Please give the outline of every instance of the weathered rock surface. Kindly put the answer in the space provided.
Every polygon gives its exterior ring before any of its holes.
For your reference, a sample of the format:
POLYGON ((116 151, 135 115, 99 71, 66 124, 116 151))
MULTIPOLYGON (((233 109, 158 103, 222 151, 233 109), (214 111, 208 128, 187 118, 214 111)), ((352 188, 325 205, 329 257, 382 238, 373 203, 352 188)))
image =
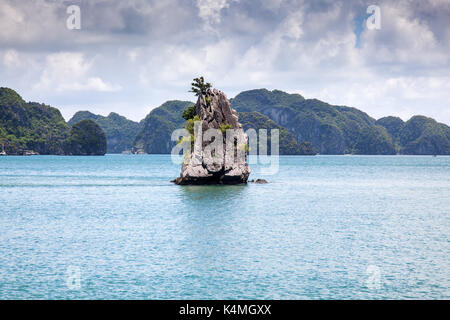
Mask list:
POLYGON ((252 179, 250 182, 252 183, 259 184, 267 184, 268 182, 267 180, 263 179, 256 179, 256 181, 252 179))
POLYGON ((221 150, 211 149, 210 143, 215 141, 215 138, 208 139, 204 136, 200 145, 196 137, 196 146, 187 160, 183 163, 180 177, 174 180, 175 183, 180 185, 201 184, 239 184, 246 183, 251 170, 247 163, 246 147, 248 143, 248 138, 243 131, 242 126, 238 121, 238 115, 236 111, 231 108, 229 101, 224 93, 216 89, 209 90, 206 96, 200 96, 195 106, 196 113, 202 124, 198 126, 203 134, 209 129, 216 129, 216 132, 222 133, 222 141, 218 140, 218 144, 222 144, 221 150), (227 133, 226 129, 234 129, 232 138, 233 143, 227 143, 227 133))

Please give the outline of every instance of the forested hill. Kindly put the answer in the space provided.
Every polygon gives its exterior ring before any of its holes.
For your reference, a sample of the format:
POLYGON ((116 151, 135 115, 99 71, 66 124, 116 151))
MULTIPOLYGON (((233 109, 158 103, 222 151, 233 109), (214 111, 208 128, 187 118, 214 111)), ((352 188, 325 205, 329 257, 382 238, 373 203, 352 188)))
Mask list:
POLYGON ((294 134, 298 142, 309 141, 320 154, 397 154, 435 154, 450 155, 450 128, 446 125, 422 116, 414 116, 405 123, 399 118, 389 117, 376 120, 358 109, 344 106, 334 106, 316 99, 305 99, 299 94, 290 94, 277 90, 271 91, 263 89, 242 92, 231 100, 232 107, 239 112, 258 112, 268 117, 294 134))
MULTIPOLYGON (((450 127, 425 116, 415 116, 405 122, 399 118, 389 116, 377 120, 356 108, 332 105, 316 99, 306 99, 298 94, 291 94, 278 90, 257 89, 242 92, 230 100, 232 108, 237 110, 244 129, 280 129, 280 154, 364 154, 387 155, 397 154, 450 155, 450 127)), ((175 100, 169 101, 154 109, 139 124, 115 113, 111 113, 106 117, 86 111, 77 112, 67 124, 58 109, 40 103, 26 102, 12 89, 0 88, 0 143, 8 154, 23 154, 27 152, 45 154, 76 154, 76 150, 70 150, 67 144, 73 125, 83 120, 92 120, 105 132, 107 144, 107 153, 118 153, 131 150, 135 153, 170 153, 174 143, 170 140, 172 131, 184 126, 183 111, 194 104, 192 102, 175 100)), ((100 132, 90 124, 89 132, 98 134, 100 132)), ((85 146, 85 150, 91 150, 90 146, 85 146)), ((101 147, 97 153, 102 153, 101 147)))
POLYGON ((112 112, 106 117, 101 115, 97 115, 87 111, 79 111, 68 122, 70 126, 83 120, 90 119, 97 123, 105 132, 107 141, 107 153, 121 153, 127 150, 130 150, 136 136, 142 127, 142 123, 135 122, 124 117, 116 113, 112 112))
POLYGON ((152 110, 143 121, 142 128, 137 135, 134 141, 133 148, 133 152, 140 153, 163 154, 170 153, 175 142, 171 141, 171 135, 174 130, 183 127, 185 121, 182 116, 184 110, 193 105, 193 102, 174 100, 172 101, 167 101, 159 107, 152 110))
MULTIPOLYGON (((272 129, 276 128, 280 130, 280 154, 313 154, 317 152, 321 154, 365 154, 384 155, 403 154, 450 155, 450 142, 449 127, 430 118, 415 116, 405 123, 400 118, 388 117, 377 120, 356 108, 332 105, 316 99, 306 99, 298 94, 291 94, 278 90, 257 89, 242 92, 230 100, 232 108, 238 111, 240 121, 245 129, 251 128, 258 129, 272 129)), ((173 144, 170 140, 170 134, 173 129, 182 127, 184 122, 182 117, 183 111, 194 103, 183 101, 169 101, 157 108, 153 109, 143 121, 143 126, 134 143, 134 151, 141 153, 169 153, 173 144)))
MULTIPOLYGON (((102 154, 103 149, 97 150, 92 149, 88 145, 90 141, 95 141, 96 145, 101 147, 101 141, 97 144, 97 136, 92 137, 88 136, 82 143, 76 145, 77 149, 73 150, 68 142, 77 140, 78 138, 66 123, 59 110, 50 106, 44 104, 33 102, 25 102, 19 94, 12 89, 0 87, 0 152, 4 149, 7 154, 12 155, 37 154, 74 155, 79 154, 79 149, 84 154, 91 154, 83 150, 89 148, 95 154, 102 154)), ((94 123, 86 125, 87 128, 93 127, 94 123)), ((98 130, 93 132, 99 134, 98 130)))

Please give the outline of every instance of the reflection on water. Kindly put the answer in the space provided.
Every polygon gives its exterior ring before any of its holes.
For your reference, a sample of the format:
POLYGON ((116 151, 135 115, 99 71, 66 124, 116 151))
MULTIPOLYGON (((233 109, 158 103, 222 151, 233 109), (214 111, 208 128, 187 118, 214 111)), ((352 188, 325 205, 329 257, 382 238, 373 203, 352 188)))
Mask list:
POLYGON ((217 202, 218 206, 223 205, 227 205, 228 207, 228 202, 236 199, 241 197, 248 185, 208 185, 206 186, 177 186, 182 190, 183 199, 190 202, 193 201, 196 206, 199 202, 206 201, 213 201, 217 202))

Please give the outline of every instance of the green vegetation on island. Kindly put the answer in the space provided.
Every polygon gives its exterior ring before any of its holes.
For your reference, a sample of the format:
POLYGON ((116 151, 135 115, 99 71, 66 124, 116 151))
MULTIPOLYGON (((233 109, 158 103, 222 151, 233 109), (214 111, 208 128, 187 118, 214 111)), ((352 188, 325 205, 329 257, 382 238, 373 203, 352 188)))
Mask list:
MULTIPOLYGON (((242 92, 230 100, 231 107, 237 111, 244 130, 249 128, 269 130, 275 128, 280 129, 280 154, 377 154, 405 154, 450 155, 450 127, 425 116, 415 116, 405 122, 397 117, 386 117, 376 120, 358 109, 344 106, 334 106, 316 99, 306 99, 298 94, 291 94, 278 90, 257 89, 242 92)), ((70 150, 67 144, 71 135, 70 127, 83 120, 92 120, 102 128, 106 135, 107 152, 118 153, 131 149, 135 153, 153 153, 168 154, 176 143, 170 140, 172 131, 183 127, 188 119, 192 119, 195 114, 194 103, 187 101, 169 101, 151 111, 139 124, 113 112, 105 117, 85 111, 76 113, 67 124, 58 109, 37 102, 25 102, 14 90, 7 88, 0 88, 0 145, 6 154, 66 154, 87 153, 83 150, 70 150)), ((192 86, 200 92, 207 91, 210 87, 199 78, 192 86)), ((93 154, 102 154, 101 144, 88 138, 99 148, 93 154)), ((101 135, 99 131, 88 125, 89 134, 101 135)))
POLYGON ((187 121, 194 118, 196 114, 195 107, 195 105, 191 105, 183 111, 182 118, 186 120, 187 121))
POLYGON ((389 116, 378 119, 376 122, 376 124, 384 127, 394 140, 395 143, 398 143, 398 138, 401 130, 403 129, 404 125, 404 121, 398 117, 389 116))
POLYGON ((140 130, 135 139, 133 145, 133 152, 136 153, 161 154, 169 154, 176 142, 171 141, 171 134, 176 129, 182 128, 185 122, 182 116, 184 111, 189 107, 194 105, 192 102, 175 100, 166 102, 159 107, 152 110, 143 121, 142 129, 140 130))
POLYGON ((0 144, 3 145, 6 153, 12 155, 19 155, 31 153, 48 154, 64 154, 64 141, 68 137, 70 129, 58 109, 46 105, 33 102, 25 102, 14 90, 2 87, 0 90, 0 144))
POLYGON ((231 99, 232 107, 239 112, 247 112, 256 111, 261 113, 293 133, 298 141, 310 141, 318 153, 325 154, 391 154, 395 153, 393 145, 387 137, 382 127, 376 127, 375 120, 359 109, 342 106, 334 106, 316 99, 305 99, 299 94, 289 94, 278 90, 270 91, 263 89, 242 92, 233 99, 231 99), (375 143, 381 147, 368 146, 375 143))
POLYGON ((306 141, 298 142, 294 135, 285 128, 279 125, 272 120, 260 113, 255 111, 251 112, 243 112, 239 113, 239 120, 245 131, 251 128, 256 130, 263 129, 267 129, 267 150, 268 154, 271 154, 271 137, 270 130, 275 129, 279 129, 279 154, 284 155, 315 155, 316 153, 310 142, 306 141))
MULTIPOLYGON (((72 150, 68 144, 69 140, 72 136, 69 125, 66 123, 59 110, 44 104, 33 102, 25 102, 14 90, 2 87, 0 90, 0 144, 7 155, 17 155, 40 154, 45 155, 52 154, 56 155, 75 154, 77 150, 72 150)), ((96 131, 88 131, 93 134, 100 134, 96 131)), ((96 150, 95 153, 101 153, 102 150, 96 150)))
POLYGON ((138 123, 128 119, 116 113, 112 112, 106 117, 101 115, 97 115, 87 111, 78 111, 68 122, 71 127, 76 123, 88 119, 92 120, 95 122, 102 128, 105 133, 107 140, 107 153, 120 153, 131 150, 134 140, 136 136, 142 127, 142 123, 138 123))
POLYGON ((191 84, 191 90, 188 92, 192 92, 195 93, 196 96, 207 96, 207 93, 209 89, 211 89, 212 86, 210 82, 205 83, 204 78, 205 77, 201 77, 197 78, 194 78, 193 82, 191 84))
POLYGON ((106 137, 104 132, 100 126, 92 120, 83 120, 73 125, 71 129, 70 134, 66 142, 66 154, 71 155, 103 155, 106 153, 107 147, 106 137))
POLYGON ((417 115, 408 120, 407 122, 403 122, 400 118, 394 117, 385 117, 378 120, 376 123, 386 128, 390 134, 396 146, 397 152, 401 154, 418 155, 450 155, 450 127, 444 124, 436 122, 435 120, 424 116, 417 115))
MULTIPOLYGON (((334 106, 316 99, 306 99, 298 94, 291 94, 278 90, 257 89, 242 92, 230 100, 232 108, 238 111, 239 119, 245 130, 251 127, 255 129, 264 129, 276 128, 280 129, 280 154, 359 154, 392 155, 397 153, 404 154, 439 154, 446 155, 450 154, 449 145, 450 138, 448 133, 449 127, 430 118, 421 125, 413 125, 419 122, 415 116, 405 123, 401 119, 393 117, 382 118, 377 121, 365 113, 355 108, 343 106, 334 106), (415 131, 416 135, 410 134, 415 131)), ((187 106, 168 112, 165 104, 153 110, 145 120, 146 124, 135 141, 135 149, 150 153, 169 153, 173 144, 170 140, 170 128, 182 128, 185 120, 190 119, 195 115, 194 103, 184 102, 187 106), (155 134, 156 129, 160 134, 155 134)))

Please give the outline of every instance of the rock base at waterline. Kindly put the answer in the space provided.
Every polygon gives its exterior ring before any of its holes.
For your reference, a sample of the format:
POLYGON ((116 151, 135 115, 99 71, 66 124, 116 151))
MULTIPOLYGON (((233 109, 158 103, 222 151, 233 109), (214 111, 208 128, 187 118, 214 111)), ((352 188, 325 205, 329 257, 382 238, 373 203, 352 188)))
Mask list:
POLYGON ((250 172, 249 170, 244 168, 231 170, 228 172, 223 171, 215 172, 208 172, 207 169, 200 166, 200 168, 190 168, 189 171, 183 171, 182 176, 170 181, 178 185, 225 185, 246 184, 249 176, 250 172))

